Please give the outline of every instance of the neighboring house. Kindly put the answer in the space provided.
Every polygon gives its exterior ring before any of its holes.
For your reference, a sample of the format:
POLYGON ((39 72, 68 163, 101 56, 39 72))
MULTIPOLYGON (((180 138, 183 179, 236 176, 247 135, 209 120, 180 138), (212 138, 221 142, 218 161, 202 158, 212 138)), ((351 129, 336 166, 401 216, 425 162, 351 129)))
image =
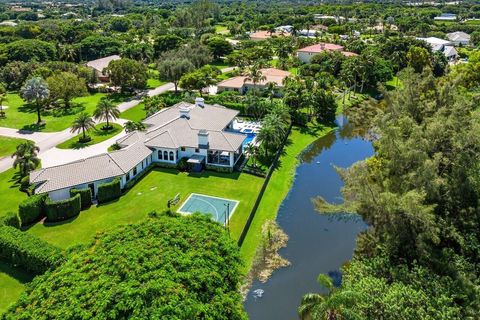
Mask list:
MULTIPOLYGON (((245 94, 248 90, 254 87, 253 81, 252 81, 246 76, 238 76, 231 78, 227 79, 217 84, 217 92, 226 91, 237 91, 241 94, 245 94)), ((267 83, 274 82, 279 88, 283 88, 283 80, 292 74, 290 72, 273 68, 267 68, 265 69, 260 69, 260 71, 266 79, 256 84, 256 87, 260 89, 264 89, 267 83)))
POLYGON ((2 21, 1 23, 0 21, 0 26, 7 26, 14 27, 18 25, 18 24, 12 21, 2 21))
POLYGON ((457 50, 453 47, 453 42, 438 38, 434 37, 430 37, 428 38, 417 38, 417 40, 421 40, 426 42, 427 43, 431 46, 433 52, 442 52, 447 58, 450 62, 453 61, 457 60, 459 56, 457 50))
POLYGON ((439 21, 454 21, 458 18, 457 17, 455 14, 449 13, 444 13, 439 16, 435 17, 434 16, 434 20, 439 21))
POLYGON ((470 43, 470 35, 464 32, 458 31, 456 32, 449 33, 448 32, 447 37, 454 45, 458 46, 462 45, 464 46, 468 46, 470 43))
POLYGON ((143 121, 147 128, 145 132, 134 131, 116 142, 123 148, 120 150, 57 166, 37 170, 30 173, 30 182, 35 185, 35 194, 48 193, 52 200, 59 200, 69 198, 70 188, 91 188, 94 198, 97 194, 99 184, 109 182, 118 177, 123 189, 127 182, 143 171, 152 163, 157 163, 169 166, 175 166, 182 158, 186 158, 188 163, 194 171, 199 171, 204 167, 221 169, 231 171, 243 153, 243 144, 247 136, 233 130, 233 121, 239 112, 217 105, 206 105, 202 98, 197 98, 195 104, 183 102, 162 110, 143 121))
POLYGON ((256 41, 260 41, 268 39, 273 37, 288 36, 291 34, 284 32, 274 32, 272 33, 268 31, 259 31, 257 32, 251 33, 249 34, 250 38, 250 40, 256 41))
POLYGON ((107 82, 109 81, 109 77, 104 71, 108 66, 111 61, 117 60, 121 59, 121 57, 117 55, 112 55, 107 57, 106 57, 87 62, 85 66, 92 68, 95 72, 95 73, 99 80, 103 82, 107 82))
POLYGON ((279 33, 291 33, 293 29, 293 26, 291 25, 286 25, 284 26, 280 26, 275 28, 275 31, 279 33))
POLYGON ((352 56, 356 56, 357 54, 350 52, 343 51, 343 46, 329 43, 320 43, 297 50, 297 57, 304 63, 310 63, 312 57, 324 51, 338 51, 347 57, 352 56))

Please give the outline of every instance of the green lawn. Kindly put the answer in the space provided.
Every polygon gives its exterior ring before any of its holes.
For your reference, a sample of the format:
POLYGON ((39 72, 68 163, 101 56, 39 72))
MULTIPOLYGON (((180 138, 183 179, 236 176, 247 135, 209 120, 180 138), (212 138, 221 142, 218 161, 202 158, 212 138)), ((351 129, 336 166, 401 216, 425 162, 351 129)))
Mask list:
POLYGON ((0 136, 0 158, 7 156, 10 156, 16 149, 17 145, 28 140, 24 139, 15 138, 0 136))
POLYGON ((253 260, 256 250, 260 243, 261 239, 261 230, 262 226, 266 220, 273 220, 276 216, 281 204, 291 188, 293 181, 296 167, 298 164, 298 155, 309 145, 320 137, 333 130, 329 127, 316 126, 310 125, 308 129, 302 129, 295 128, 292 132, 289 138, 289 143, 284 150, 284 154, 280 157, 279 166, 273 174, 255 216, 241 249, 241 254, 245 263, 245 273, 249 269, 253 260))
POLYGON ((0 262, 0 315, 7 309, 9 305, 15 302, 23 291, 25 283, 32 280, 32 276, 16 268, 10 266, 1 261, 0 262))
POLYGON ((147 89, 153 89, 158 87, 166 83, 166 82, 160 80, 156 78, 149 78, 147 81, 147 89))
MULTIPOLYGON (((42 120, 47 124, 43 127, 39 128, 36 126, 37 116, 35 107, 25 103, 18 93, 7 93, 8 102, 4 103, 10 107, 5 111, 6 115, 6 119, 0 119, 0 126, 37 131, 51 132, 60 131, 69 127, 75 118, 77 114, 83 111, 92 114, 101 98, 108 96, 104 93, 97 93, 90 95, 73 99, 72 106, 68 112, 60 109, 54 110, 50 110, 42 112, 42 120)), ((129 96, 120 94, 108 95, 115 103, 123 102, 129 96)))
POLYGON ((387 89, 389 90, 393 90, 397 88, 402 88, 403 84, 402 83, 398 78, 399 77, 395 76, 393 78, 385 83, 387 89))
POLYGON ((162 211, 167 208, 167 201, 180 192, 181 200, 175 208, 177 210, 190 193, 199 193, 241 201, 232 216, 230 224, 232 237, 236 240, 240 234, 264 179, 250 175, 237 173, 225 174, 210 172, 205 172, 198 174, 191 174, 181 173, 174 169, 167 169, 155 168, 142 179, 128 192, 118 200, 111 203, 99 206, 93 206, 89 209, 80 213, 78 217, 66 222, 54 224, 37 224, 27 231, 30 232, 49 242, 62 248, 89 241, 97 232, 105 230, 121 224, 138 222, 146 218, 148 213, 153 210, 162 211))
POLYGON ((226 62, 222 60, 216 60, 210 63, 210 65, 219 68, 220 70, 223 69, 231 67, 233 67, 233 65, 229 64, 226 62))
POLYGON ((99 143, 104 141, 120 133, 124 128, 120 125, 115 123, 111 123, 112 129, 106 130, 102 130, 102 127, 106 125, 106 123, 98 123, 94 129, 90 129, 86 134, 92 138, 89 142, 83 143, 79 142, 79 139, 83 136, 82 132, 70 139, 65 141, 55 147, 62 149, 79 149, 99 143))
POLYGON ((120 118, 129 120, 137 122, 144 120, 146 116, 146 113, 143 108, 144 108, 144 105, 145 104, 141 103, 136 106, 125 111, 120 114, 120 118))
POLYGON ((27 195, 19 190, 19 185, 17 182, 19 177, 17 171, 13 168, 0 173, 0 192, 2 201, 0 201, 0 217, 4 216, 8 212, 16 212, 18 209, 18 204, 22 201, 27 198, 27 195))
POLYGON ((229 33, 228 28, 226 26, 222 25, 215 25, 215 32, 218 33, 223 33, 221 34, 229 33))

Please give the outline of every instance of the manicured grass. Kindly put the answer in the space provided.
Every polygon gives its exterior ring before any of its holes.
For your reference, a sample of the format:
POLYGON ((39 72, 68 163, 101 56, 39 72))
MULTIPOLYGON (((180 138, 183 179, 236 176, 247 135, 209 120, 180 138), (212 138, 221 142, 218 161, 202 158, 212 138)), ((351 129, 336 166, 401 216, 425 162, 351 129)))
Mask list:
POLYGON ((221 34, 229 33, 228 28, 226 26, 222 25, 215 25, 215 32, 218 33, 223 33, 221 34))
POLYGON ((0 201, 0 217, 4 216, 7 212, 16 212, 18 209, 18 204, 22 201, 27 198, 27 194, 19 190, 20 185, 18 183, 19 175, 16 170, 12 168, 4 172, 0 173, 0 193, 2 201, 0 201))
POLYGON ((155 168, 147 174, 130 190, 118 200, 105 205, 93 206, 89 209, 80 213, 78 217, 65 222, 54 224, 37 224, 27 231, 30 232, 49 242, 62 248, 89 241, 97 232, 106 230, 118 225, 137 222, 146 218, 148 213, 154 210, 161 212, 167 209, 167 201, 180 192, 181 199, 174 209, 178 209, 191 193, 198 193, 240 201, 236 210, 231 218, 230 225, 231 234, 234 239, 238 238, 263 182, 263 178, 256 177, 251 175, 236 173, 225 174, 210 172, 195 174, 181 173, 174 169, 155 168))
POLYGON ((15 151, 18 144, 28 141, 25 139, 14 138, 8 137, 0 136, 0 158, 7 156, 10 156, 15 151))
POLYGON ((219 68, 220 70, 223 69, 231 67, 233 67, 233 65, 229 64, 226 62, 222 60, 216 60, 210 63, 210 65, 219 68))
POLYGON ((261 237, 261 230, 262 226, 266 220, 273 220, 276 216, 281 204, 288 193, 292 185, 295 173, 296 166, 298 165, 298 155, 309 145, 320 137, 330 132, 333 128, 315 125, 311 125, 306 129, 294 128, 289 138, 289 144, 285 147, 283 155, 280 157, 279 166, 274 172, 268 185, 245 240, 241 248, 241 252, 245 265, 245 274, 249 269, 255 256, 256 248, 260 245, 261 237))
POLYGON ((14 303, 19 297, 22 292, 23 292, 25 283, 31 281, 33 277, 27 273, 17 268, 12 267, 1 261, 0 262, 0 314, 6 311, 10 304, 14 303))
POLYGON ((120 116, 121 119, 125 119, 137 122, 144 120, 146 117, 146 113, 143 108, 144 108, 144 103, 140 103, 134 107, 127 110, 121 113, 120 116))
POLYGON ((84 135, 81 133, 62 143, 56 146, 57 148, 62 149, 79 149, 102 142, 120 133, 124 129, 121 125, 114 123, 110 123, 111 129, 107 130, 102 129, 107 123, 101 123, 96 125, 94 129, 90 129, 86 134, 90 136, 91 140, 85 143, 79 141, 84 135))
MULTIPOLYGON (((42 112, 42 121, 46 122, 45 126, 39 128, 36 124, 37 118, 36 110, 34 106, 26 103, 17 93, 7 93, 8 102, 4 103, 10 107, 5 112, 7 117, 0 120, 0 126, 36 131, 52 132, 64 130, 70 126, 77 114, 83 111, 92 114, 101 98, 107 96, 105 93, 97 93, 90 95, 73 99, 71 108, 67 111, 60 109, 47 110, 42 112)), ((119 103, 124 101, 128 96, 120 94, 113 94, 108 96, 114 103, 119 103)))
POLYGON ((160 80, 155 78, 149 78, 147 81, 147 89, 153 89, 158 87, 166 83, 166 82, 160 80))
POLYGON ((397 76, 395 76, 390 80, 385 83, 385 84, 388 90, 393 90, 397 88, 402 88, 403 86, 402 82, 399 80, 397 76))

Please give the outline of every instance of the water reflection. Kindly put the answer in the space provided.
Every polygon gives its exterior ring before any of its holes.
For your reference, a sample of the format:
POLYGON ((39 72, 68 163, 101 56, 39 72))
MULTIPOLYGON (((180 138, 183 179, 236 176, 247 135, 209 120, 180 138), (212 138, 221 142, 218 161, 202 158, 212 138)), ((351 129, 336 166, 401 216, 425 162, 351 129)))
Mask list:
POLYGON ((270 319, 297 319, 296 310, 304 293, 321 291, 315 281, 319 273, 328 273, 338 285, 341 281, 340 267, 351 258, 355 244, 357 234, 367 227, 358 216, 350 215, 324 216, 315 212, 311 199, 319 195, 331 202, 341 202, 340 189, 343 184, 333 166, 347 167, 357 161, 371 156, 373 152, 371 143, 357 136, 360 131, 347 123, 344 118, 338 118, 339 129, 314 142, 301 156, 301 163, 297 169, 295 181, 287 197, 282 204, 277 219, 278 223, 289 236, 288 246, 279 253, 291 262, 292 266, 276 271, 267 283, 254 282, 245 302, 245 307, 251 320, 270 319), (264 290, 261 298, 253 299, 252 292, 257 289, 264 290))

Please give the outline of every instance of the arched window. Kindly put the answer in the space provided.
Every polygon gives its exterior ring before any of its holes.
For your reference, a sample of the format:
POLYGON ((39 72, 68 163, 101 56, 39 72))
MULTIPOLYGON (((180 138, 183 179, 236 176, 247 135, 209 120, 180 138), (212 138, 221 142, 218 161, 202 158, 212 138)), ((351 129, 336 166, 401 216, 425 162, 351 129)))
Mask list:
POLYGON ((164 151, 164 155, 163 160, 169 161, 168 160, 168 152, 166 151, 164 151))
POLYGON ((169 156, 170 154, 170 161, 174 161, 174 154, 171 150, 169 156))
POLYGON ((160 160, 164 159, 162 157, 162 151, 160 150, 158 150, 158 159, 160 160))

